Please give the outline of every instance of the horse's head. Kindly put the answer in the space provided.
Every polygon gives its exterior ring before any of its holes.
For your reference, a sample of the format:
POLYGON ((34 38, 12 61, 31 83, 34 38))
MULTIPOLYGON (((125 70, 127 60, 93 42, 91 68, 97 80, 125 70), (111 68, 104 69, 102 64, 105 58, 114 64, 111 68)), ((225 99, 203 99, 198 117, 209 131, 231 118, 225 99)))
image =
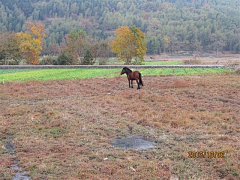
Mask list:
POLYGON ((124 67, 121 72, 120 75, 121 75, 125 73, 126 73, 126 67, 124 67))
POLYGON ((124 67, 121 72, 120 75, 125 74, 123 73, 129 74, 127 73, 132 72, 129 68, 125 67, 124 67))

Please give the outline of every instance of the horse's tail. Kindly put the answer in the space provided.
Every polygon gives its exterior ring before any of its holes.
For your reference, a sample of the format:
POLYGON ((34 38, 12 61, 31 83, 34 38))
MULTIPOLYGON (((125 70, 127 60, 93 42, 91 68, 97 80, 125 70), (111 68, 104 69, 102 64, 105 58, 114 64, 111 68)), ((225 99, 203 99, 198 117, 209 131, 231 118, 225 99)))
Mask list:
POLYGON ((139 82, 143 87, 142 77, 141 73, 139 73, 139 82))

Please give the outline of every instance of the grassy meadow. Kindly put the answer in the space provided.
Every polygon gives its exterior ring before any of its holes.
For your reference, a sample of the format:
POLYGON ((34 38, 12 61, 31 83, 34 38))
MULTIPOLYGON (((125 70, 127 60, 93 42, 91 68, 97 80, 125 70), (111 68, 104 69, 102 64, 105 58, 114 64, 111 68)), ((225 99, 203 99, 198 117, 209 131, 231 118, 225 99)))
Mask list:
POLYGON ((240 79, 238 74, 225 69, 208 69, 197 68, 193 69, 138 69, 143 75, 144 86, 139 91, 134 81, 134 88, 128 88, 128 82, 126 76, 119 76, 121 69, 54 69, 32 70, 0 70, 0 179, 10 180, 18 172, 25 171, 27 176, 34 180, 41 179, 47 179, 51 180, 64 179, 74 180, 79 179, 119 179, 123 180, 136 179, 158 179, 165 180, 204 179, 208 180, 215 179, 236 180, 240 179, 240 123, 239 119, 240 115, 240 79), (156 144, 154 148, 143 150, 115 148, 111 144, 115 138, 122 138, 127 136, 139 136, 156 144), (10 154, 6 144, 10 136, 15 147, 15 156, 10 154), (16 170, 11 168, 17 158, 20 169, 16 170), (1 84, 2 78, 7 83, 1 84))

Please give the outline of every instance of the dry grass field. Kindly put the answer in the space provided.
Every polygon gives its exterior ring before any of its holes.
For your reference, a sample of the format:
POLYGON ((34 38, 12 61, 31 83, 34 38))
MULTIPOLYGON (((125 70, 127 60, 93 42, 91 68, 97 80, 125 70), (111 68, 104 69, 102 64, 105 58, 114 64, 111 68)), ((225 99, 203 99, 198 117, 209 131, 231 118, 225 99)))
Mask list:
POLYGON ((170 56, 166 54, 167 55, 157 55, 145 56, 145 59, 152 61, 164 61, 169 62, 173 61, 180 62, 189 62, 189 64, 219 64, 229 66, 236 65, 240 65, 240 55, 238 54, 232 54, 224 53, 226 54, 221 54, 217 59, 216 55, 212 54, 211 55, 207 55, 207 57, 191 56, 170 56))
POLYGON ((104 78, 69 80, 15 82, 8 82, 0 86, 0 179, 11 179, 16 172, 10 167, 17 157, 20 171, 24 171, 33 179, 67 179, 71 180, 80 179, 117 179, 122 180, 137 179, 215 179, 236 180, 240 178, 240 76, 233 73, 211 74, 185 76, 143 76, 144 86, 141 90, 137 90, 135 83, 133 89, 129 89, 126 77, 104 78), (116 137, 120 138, 133 135, 138 136, 156 143, 156 147, 144 150, 124 149, 114 147, 110 144, 116 137), (15 157, 8 153, 6 146, 7 136, 11 137, 15 147, 15 157), (196 157, 188 152, 199 152, 196 157), (210 151, 216 153, 210 155, 210 151))

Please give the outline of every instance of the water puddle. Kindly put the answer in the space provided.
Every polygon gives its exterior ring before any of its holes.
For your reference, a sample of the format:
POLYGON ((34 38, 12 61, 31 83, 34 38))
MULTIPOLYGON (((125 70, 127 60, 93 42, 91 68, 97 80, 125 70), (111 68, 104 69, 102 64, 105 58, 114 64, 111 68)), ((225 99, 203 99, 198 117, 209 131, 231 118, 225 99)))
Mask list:
POLYGON ((20 172, 22 173, 19 172, 17 173, 16 174, 12 179, 13 180, 31 180, 31 178, 26 175, 25 176, 26 172, 20 172))
POLYGON ((31 178, 25 174, 27 174, 27 172, 25 171, 22 172, 21 173, 20 168, 18 165, 19 160, 16 158, 15 147, 13 143, 12 136, 13 135, 7 135, 7 137, 5 147, 6 148, 8 153, 9 153, 14 159, 15 157, 14 162, 11 166, 11 169, 15 171, 16 173, 14 177, 13 176, 12 180, 31 180, 31 178))
POLYGON ((127 136, 129 137, 121 138, 123 139, 117 138, 110 144, 113 145, 115 147, 126 149, 145 150, 144 149, 154 148, 156 145, 156 143, 149 141, 145 140, 138 136, 127 136))

